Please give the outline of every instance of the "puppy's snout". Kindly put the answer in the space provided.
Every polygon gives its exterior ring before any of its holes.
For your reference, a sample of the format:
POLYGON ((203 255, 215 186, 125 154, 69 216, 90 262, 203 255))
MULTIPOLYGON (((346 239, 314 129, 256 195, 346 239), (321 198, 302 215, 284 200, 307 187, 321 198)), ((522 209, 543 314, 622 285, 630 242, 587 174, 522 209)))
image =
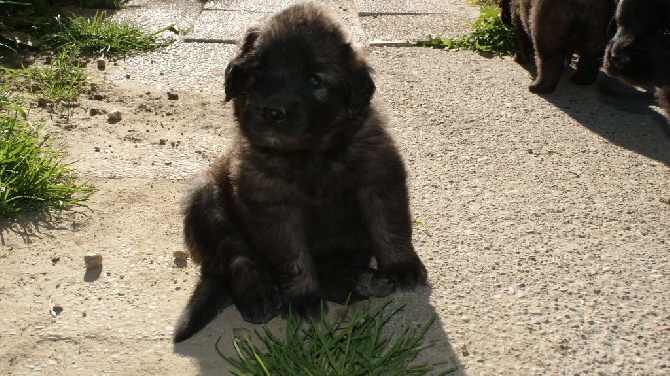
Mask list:
POLYGON ((281 108, 271 107, 267 106, 262 108, 262 114, 264 119, 268 121, 277 122, 284 120, 286 117, 286 110, 281 108))
POLYGON ((609 57, 609 59, 612 65, 618 69, 622 69, 626 67, 631 64, 631 59, 629 55, 627 53, 619 51, 620 52, 612 51, 609 57))

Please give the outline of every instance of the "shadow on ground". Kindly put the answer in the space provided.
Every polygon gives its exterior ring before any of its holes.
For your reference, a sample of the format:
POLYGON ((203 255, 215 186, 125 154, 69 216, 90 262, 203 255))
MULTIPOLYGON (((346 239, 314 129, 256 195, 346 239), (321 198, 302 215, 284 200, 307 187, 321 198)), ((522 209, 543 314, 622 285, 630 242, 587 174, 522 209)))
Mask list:
MULTIPOLYGON (((459 369, 450 375, 464 375, 463 369, 450 343, 447 335, 434 307, 428 301, 432 290, 427 287, 412 293, 398 293, 393 296, 392 308, 396 304, 406 303, 402 310, 393 316, 386 327, 386 335, 400 333, 407 329, 419 331, 433 317, 438 317, 425 334, 424 342, 432 346, 420 352, 414 364, 432 364, 445 361, 445 365, 436 366, 434 375, 455 367, 459 369)), ((254 331, 263 331, 263 325, 254 325, 243 320, 235 307, 231 306, 227 308, 204 329, 189 339, 174 346, 174 353, 195 359, 202 375, 220 375, 228 370, 228 365, 218 353, 215 347, 216 342, 220 337, 219 348, 225 355, 238 359, 232 344, 233 333, 245 332, 253 335, 254 331)), ((266 325, 281 338, 284 338, 286 320, 279 318, 275 318, 266 325)), ((341 311, 342 307, 330 302, 329 307, 330 314, 341 311)), ((364 306, 368 302, 359 302, 353 305, 353 309, 364 306)), ((384 299, 379 299, 373 304, 381 304, 384 299)))
MULTIPOLYGON (((637 89, 601 72, 595 84, 587 86, 580 86, 570 82, 570 77, 576 72, 569 66, 564 72, 556 91, 552 94, 542 95, 543 98, 593 132, 613 143, 626 149, 670 166, 670 121, 651 107, 656 103, 652 89, 646 90, 637 89)), ((535 66, 531 65, 519 65, 530 73, 532 77, 536 77, 535 66)))

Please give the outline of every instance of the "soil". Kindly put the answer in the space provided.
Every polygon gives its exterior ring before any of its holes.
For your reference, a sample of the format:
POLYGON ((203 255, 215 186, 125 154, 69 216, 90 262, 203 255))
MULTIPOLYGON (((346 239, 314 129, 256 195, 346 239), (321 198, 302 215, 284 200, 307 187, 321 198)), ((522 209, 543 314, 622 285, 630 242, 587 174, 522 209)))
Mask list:
MULTIPOLYGON (((410 175, 412 211, 416 221, 414 245, 429 269, 430 287, 393 296, 409 303, 393 324, 393 328, 419 327, 434 314, 439 318, 427 335, 436 345, 423 353, 422 360, 449 360, 460 369, 456 374, 669 374, 670 370, 670 167, 670 144, 664 119, 648 100, 604 96, 594 87, 575 87, 565 78, 554 96, 545 98, 527 93, 528 74, 510 59, 491 59, 467 52, 457 53, 418 48, 370 50, 370 59, 377 72, 377 102, 389 114, 389 126, 405 156, 410 175)), ((88 68, 105 98, 98 100, 84 96, 66 119, 42 108, 31 108, 31 119, 45 119, 47 132, 68 151, 67 160, 98 190, 86 205, 59 217, 25 215, 0 221, 0 374, 221 374, 226 369, 213 344, 222 335, 221 347, 231 355, 230 339, 234 330, 255 330, 231 307, 195 337, 175 347, 171 341, 172 329, 198 278, 197 266, 174 259, 174 251, 183 251, 179 201, 190 179, 209 165, 230 142, 234 124, 229 105, 224 103, 221 84, 202 90, 169 87, 170 83, 120 79, 133 61, 121 61, 102 72, 88 68), (87 271, 83 256, 99 252, 103 258, 103 267, 87 271), (109 121, 106 113, 91 115, 91 110, 121 111, 120 121, 109 121), (179 96, 168 100, 168 90, 179 96)), ((270 327, 281 331, 282 319, 274 319, 270 327)))

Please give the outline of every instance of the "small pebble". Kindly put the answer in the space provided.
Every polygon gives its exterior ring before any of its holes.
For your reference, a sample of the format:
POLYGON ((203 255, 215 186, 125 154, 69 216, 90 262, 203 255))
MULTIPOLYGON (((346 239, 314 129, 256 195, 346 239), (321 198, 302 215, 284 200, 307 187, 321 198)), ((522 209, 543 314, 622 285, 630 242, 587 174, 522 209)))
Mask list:
POLYGON ((43 97, 41 97, 37 100, 39 108, 40 107, 46 107, 51 101, 43 97))
POLYGON ((121 120, 122 116, 121 117, 121 113, 118 109, 114 109, 108 113, 108 118, 113 121, 116 121, 121 120))
POLYGON ((169 91, 168 93, 167 91, 167 96, 168 100, 177 100, 179 97, 177 93, 169 91))
POLYGON ((93 95, 93 99, 98 100, 102 100, 106 98, 105 94, 101 93, 96 93, 93 95))
POLYGON ((58 304, 54 304, 51 308, 50 310, 50 314, 54 317, 58 315, 63 311, 63 307, 58 304))
POLYGON ((93 269, 102 266, 102 263, 103 259, 101 254, 100 253, 97 253, 93 254, 89 254, 85 255, 84 259, 85 265, 87 269, 93 269))
POLYGON ((60 256, 54 256, 51 258, 52 264, 53 265, 54 265, 60 261, 60 256))
POLYGON ((189 257, 188 252, 180 250, 176 251, 174 251, 173 255, 175 259, 180 260, 185 260, 189 257))
POLYGON ((98 60, 97 58, 97 65, 98 69, 103 70, 105 69, 106 63, 104 59, 103 58, 99 58, 98 60))

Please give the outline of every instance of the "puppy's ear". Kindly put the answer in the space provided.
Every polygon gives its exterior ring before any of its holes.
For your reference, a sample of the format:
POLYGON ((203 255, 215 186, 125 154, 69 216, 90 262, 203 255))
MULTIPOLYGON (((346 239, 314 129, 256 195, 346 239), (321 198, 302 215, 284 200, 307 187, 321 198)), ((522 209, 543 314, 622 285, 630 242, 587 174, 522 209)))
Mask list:
POLYGON ((225 96, 224 101, 227 102, 236 96, 236 92, 239 85, 239 77, 241 73, 237 64, 235 60, 232 60, 228 65, 225 71, 225 83, 224 87, 225 91, 225 96))
POLYGON ((350 116, 352 117, 369 104, 376 89, 374 82, 371 76, 371 68, 362 60, 354 61, 354 66, 353 73, 350 78, 349 85, 348 107, 350 116))
POLYGON ((240 50, 236 57, 232 59, 226 68, 225 73, 225 101, 227 102, 236 96, 242 74, 239 67, 241 61, 254 49, 254 45, 260 34, 260 29, 256 27, 253 27, 248 29, 247 33, 244 38, 240 46, 240 50))

